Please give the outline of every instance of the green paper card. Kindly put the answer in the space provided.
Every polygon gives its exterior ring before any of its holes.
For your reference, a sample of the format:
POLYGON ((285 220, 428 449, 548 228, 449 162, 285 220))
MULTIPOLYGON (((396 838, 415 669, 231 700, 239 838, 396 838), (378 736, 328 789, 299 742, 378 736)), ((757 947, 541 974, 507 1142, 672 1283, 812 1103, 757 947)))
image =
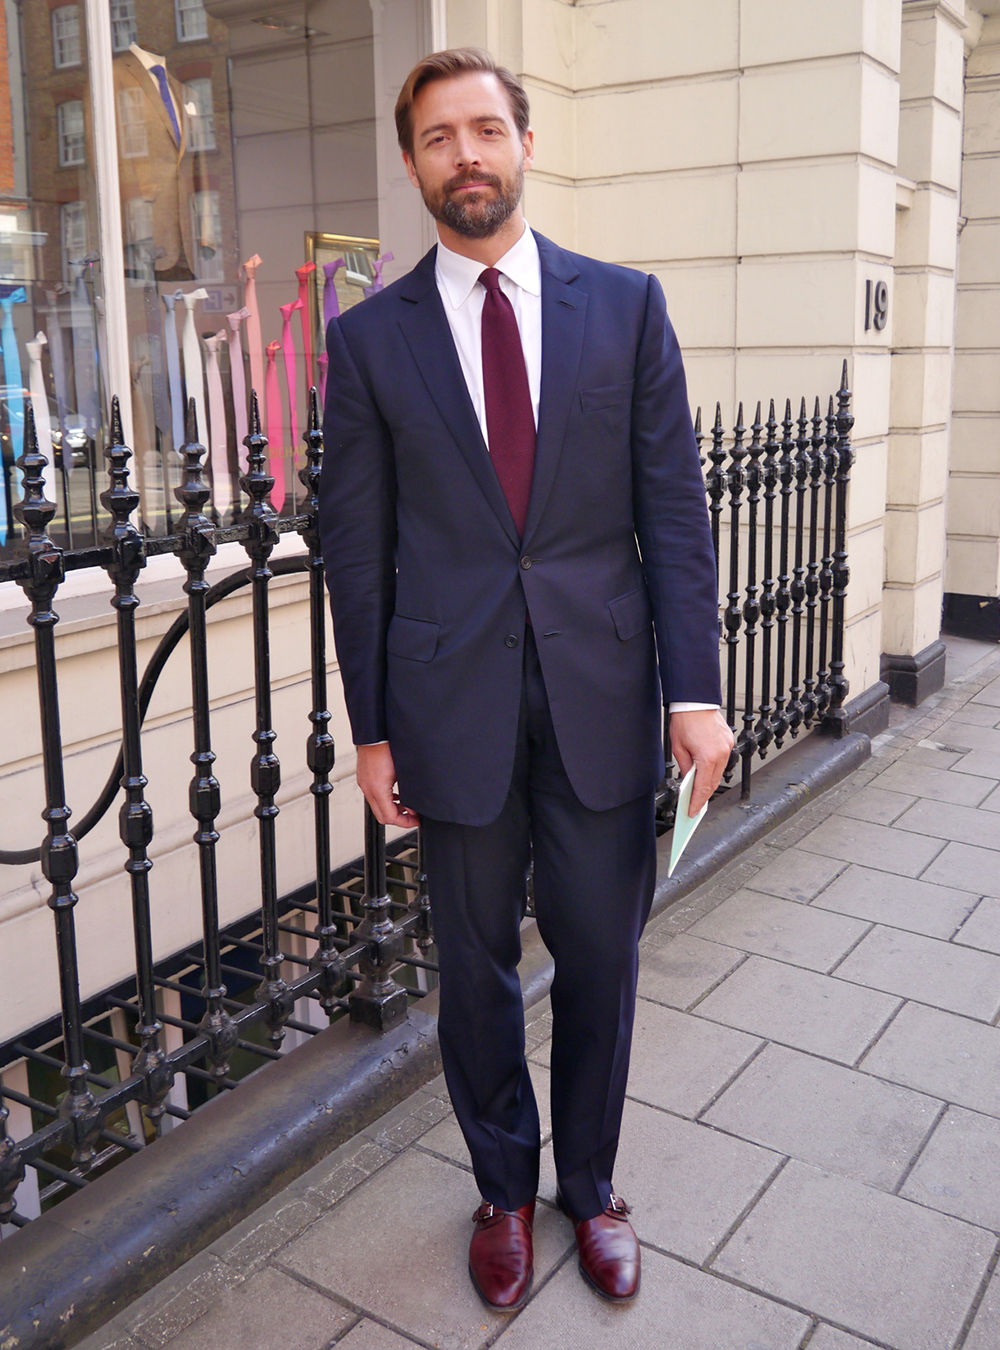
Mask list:
POLYGON ((688 815, 695 776, 695 768, 693 765, 681 781, 673 829, 668 877, 672 875, 687 845, 706 813, 708 802, 703 806, 696 816, 692 817, 688 815))

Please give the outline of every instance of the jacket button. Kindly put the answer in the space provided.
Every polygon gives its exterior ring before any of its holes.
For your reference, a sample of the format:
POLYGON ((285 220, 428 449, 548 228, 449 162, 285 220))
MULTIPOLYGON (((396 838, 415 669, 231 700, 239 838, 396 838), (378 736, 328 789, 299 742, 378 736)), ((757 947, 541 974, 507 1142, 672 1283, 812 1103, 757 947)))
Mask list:
POLYGON ((533 559, 529 556, 525 556, 520 559, 520 565, 522 569, 527 570, 532 566, 533 559))
POLYGON ((505 645, 509 648, 516 648, 519 644, 519 640, 517 636, 513 634, 509 634, 504 638, 505 645))

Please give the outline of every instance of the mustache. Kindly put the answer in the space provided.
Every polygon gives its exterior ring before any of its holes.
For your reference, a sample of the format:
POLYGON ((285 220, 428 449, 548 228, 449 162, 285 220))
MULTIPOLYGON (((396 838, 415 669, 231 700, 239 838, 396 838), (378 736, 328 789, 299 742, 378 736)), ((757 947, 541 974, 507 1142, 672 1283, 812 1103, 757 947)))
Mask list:
POLYGON ((445 191, 450 192, 459 187, 473 183, 494 186, 498 191, 502 189, 499 176, 487 174, 467 174, 450 179, 445 185, 445 191))

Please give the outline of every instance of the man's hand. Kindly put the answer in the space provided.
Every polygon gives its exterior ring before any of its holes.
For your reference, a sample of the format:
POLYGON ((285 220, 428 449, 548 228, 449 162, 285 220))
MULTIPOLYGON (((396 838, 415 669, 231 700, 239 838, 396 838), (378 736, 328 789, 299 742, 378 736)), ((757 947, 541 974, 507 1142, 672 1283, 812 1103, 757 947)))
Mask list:
POLYGON ((734 737, 720 710, 712 709, 671 713, 669 720, 669 734, 673 756, 683 776, 695 764, 695 777, 688 815, 695 816, 717 788, 727 764, 734 742, 734 737))
POLYGON ((396 783, 396 773, 389 743, 357 746, 357 782, 377 819, 381 824, 411 828, 419 825, 419 818, 415 813, 400 805, 398 794, 394 790, 396 783))

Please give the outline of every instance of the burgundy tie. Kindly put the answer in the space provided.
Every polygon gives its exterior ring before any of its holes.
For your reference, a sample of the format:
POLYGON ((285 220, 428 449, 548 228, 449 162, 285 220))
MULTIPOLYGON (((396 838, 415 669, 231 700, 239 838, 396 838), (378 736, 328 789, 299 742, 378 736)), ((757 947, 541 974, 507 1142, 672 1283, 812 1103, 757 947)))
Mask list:
POLYGON ((519 534, 523 537, 526 524, 533 472, 536 441, 536 431, 524 355, 516 317, 510 301, 500 287, 500 273, 494 268, 486 268, 478 279, 486 291, 482 315, 482 364, 487 428, 490 456, 519 534))

